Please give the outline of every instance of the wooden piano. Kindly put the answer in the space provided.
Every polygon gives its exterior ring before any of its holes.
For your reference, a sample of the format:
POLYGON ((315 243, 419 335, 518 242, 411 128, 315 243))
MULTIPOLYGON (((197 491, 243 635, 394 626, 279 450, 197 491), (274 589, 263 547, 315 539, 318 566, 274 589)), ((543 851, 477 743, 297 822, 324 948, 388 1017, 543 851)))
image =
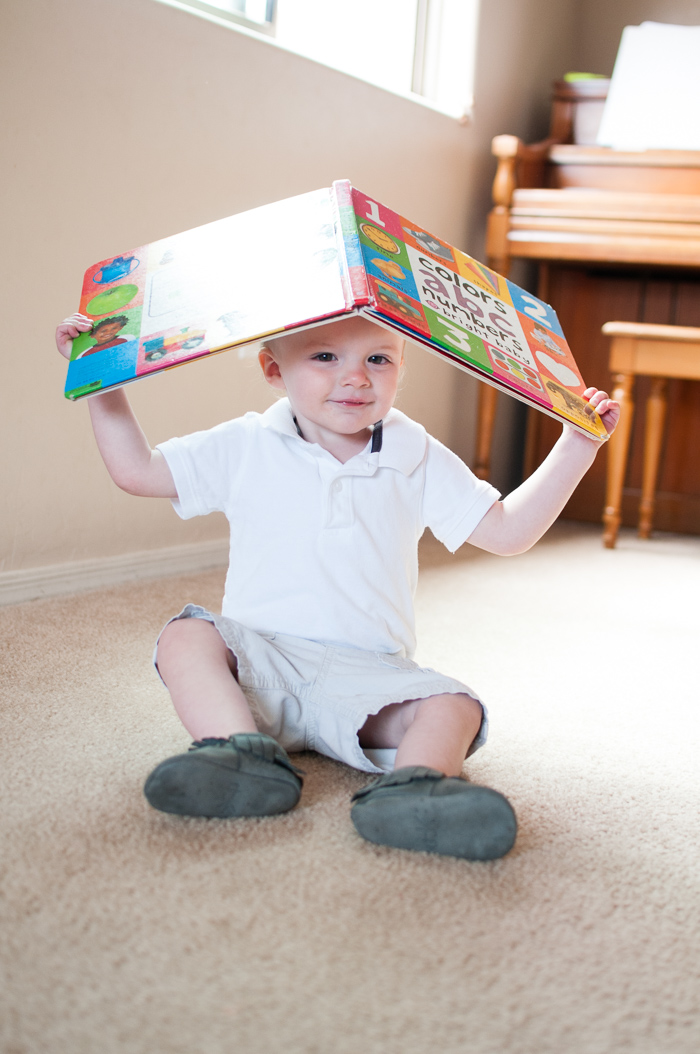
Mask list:
MULTIPOLYGON (((497 136, 492 143, 498 162, 487 232, 488 263, 506 275, 514 258, 538 262, 538 296, 554 305, 585 380, 609 390, 608 341, 600 332, 604 322, 615 320, 700 327, 700 152, 674 151, 619 152, 571 140, 583 111, 594 103, 601 107, 608 81, 556 83, 550 135, 544 142, 528 146, 512 135, 497 136)), ((659 479, 655 523, 661 529, 700 534, 700 384, 675 380, 670 387, 668 425, 659 479)), ((603 454, 580 485, 563 514, 569 518, 595 521, 601 518, 604 501, 606 460, 603 454)), ((623 523, 635 524, 641 487, 643 414, 639 414, 633 433, 629 467, 623 498, 623 523)), ((526 473, 542 461, 560 433, 556 423, 536 411, 529 411, 525 458, 526 473)), ((495 389, 481 385, 475 471, 484 478, 487 474, 496 400, 495 389)), ((638 406, 645 400, 644 381, 639 381, 638 406)))

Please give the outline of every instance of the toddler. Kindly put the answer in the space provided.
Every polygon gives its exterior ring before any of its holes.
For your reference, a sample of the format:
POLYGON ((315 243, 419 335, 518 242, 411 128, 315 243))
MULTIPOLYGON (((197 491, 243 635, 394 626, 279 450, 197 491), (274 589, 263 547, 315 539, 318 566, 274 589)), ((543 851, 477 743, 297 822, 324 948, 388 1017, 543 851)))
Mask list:
MULTIPOLYGON (((180 815, 214 817, 258 816, 288 811, 299 801, 303 778, 286 751, 314 750, 379 777, 354 796, 351 816, 358 833, 375 843, 478 860, 499 858, 511 850, 516 834, 515 812, 503 794, 460 778, 465 759, 486 741, 487 721, 483 704, 468 685, 413 662, 417 544, 426 526, 453 552, 466 541, 493 553, 509 555, 528 550, 552 524, 595 457, 600 444, 567 427, 546 461, 504 501, 489 483, 477 479, 461 460, 393 406, 403 362, 403 339, 359 315, 267 341, 258 358, 268 384, 285 396, 268 409, 150 448, 122 388, 97 394, 87 400, 96 441, 113 482, 131 494, 170 499, 181 518, 224 510, 231 527, 230 559, 221 616, 189 603, 160 633, 154 660, 182 723, 195 741, 188 752, 162 761, 146 780, 145 795, 153 808, 180 815)), ((93 327, 91 321, 78 313, 63 321, 55 333, 59 351, 69 358, 72 339, 93 327)), ((620 409, 604 392, 591 387, 584 393, 612 432, 620 409)))

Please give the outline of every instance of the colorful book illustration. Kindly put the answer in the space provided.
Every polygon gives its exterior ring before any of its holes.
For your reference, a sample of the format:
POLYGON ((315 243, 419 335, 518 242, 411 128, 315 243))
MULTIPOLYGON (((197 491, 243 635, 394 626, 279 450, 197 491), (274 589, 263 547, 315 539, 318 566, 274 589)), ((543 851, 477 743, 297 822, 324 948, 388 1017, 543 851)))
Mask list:
POLYGON ((608 438, 602 420, 581 395, 585 387, 554 310, 527 291, 341 180, 333 186, 241 213, 138 248, 90 267, 85 274, 79 310, 94 321, 92 332, 74 339, 64 395, 72 401, 220 351, 359 313, 395 331, 474 376, 599 440, 608 438))

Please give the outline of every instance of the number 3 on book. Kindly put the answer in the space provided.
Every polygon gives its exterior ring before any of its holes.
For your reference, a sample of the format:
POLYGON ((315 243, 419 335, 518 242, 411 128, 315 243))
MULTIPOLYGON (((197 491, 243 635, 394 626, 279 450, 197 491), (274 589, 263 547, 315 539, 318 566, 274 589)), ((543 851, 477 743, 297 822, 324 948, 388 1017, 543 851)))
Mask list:
POLYGON ((474 353, 469 339, 470 334, 451 320, 437 316, 434 320, 443 328, 434 332, 434 336, 438 339, 450 345, 466 354, 468 358, 473 359, 474 353))

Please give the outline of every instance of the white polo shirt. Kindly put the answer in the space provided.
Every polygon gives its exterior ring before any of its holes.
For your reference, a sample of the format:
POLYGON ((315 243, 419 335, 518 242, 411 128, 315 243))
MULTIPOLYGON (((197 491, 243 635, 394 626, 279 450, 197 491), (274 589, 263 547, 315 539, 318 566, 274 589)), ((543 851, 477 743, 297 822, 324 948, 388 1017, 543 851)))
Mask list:
POLYGON ((414 596, 418 571, 417 543, 427 526, 453 552, 465 541, 500 494, 487 482, 478 480, 461 460, 400 411, 392 409, 384 420, 382 449, 371 453, 371 444, 343 465, 321 446, 304 441, 297 433, 288 399, 282 399, 262 414, 252 412, 208 430, 159 444, 172 474, 178 495, 173 508, 184 519, 218 510, 225 512, 231 527, 230 556, 222 613, 259 632, 289 634, 316 641, 411 657, 415 648, 414 596))

